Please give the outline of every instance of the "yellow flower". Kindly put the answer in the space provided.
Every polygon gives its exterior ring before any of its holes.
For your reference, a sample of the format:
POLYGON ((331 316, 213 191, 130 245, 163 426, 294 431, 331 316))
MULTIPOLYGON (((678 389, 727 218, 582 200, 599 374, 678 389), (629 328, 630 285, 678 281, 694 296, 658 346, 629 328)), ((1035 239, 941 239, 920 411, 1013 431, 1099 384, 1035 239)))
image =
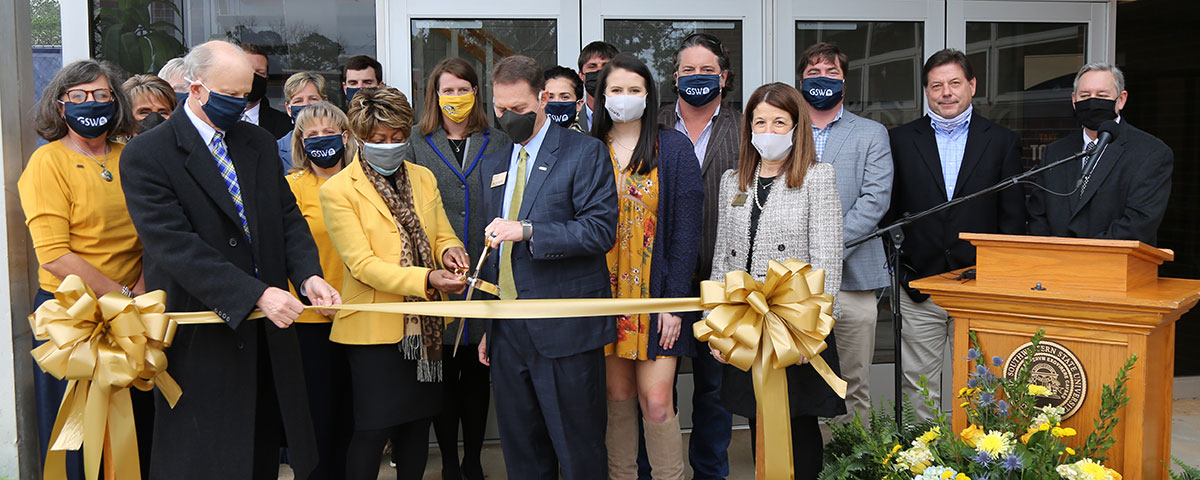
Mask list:
POLYGON ((977 426, 973 424, 970 425, 960 433, 960 436, 964 442, 964 443, 973 448, 976 447, 979 439, 984 436, 984 432, 977 426))
POLYGON ((954 472, 948 471, 944 471, 940 476, 942 480, 946 480, 950 479, 954 476, 954 472))
POLYGON ((940 436, 940 427, 934 427, 929 430, 916 439, 920 442, 927 445, 940 436))
POLYGON ((963 389, 962 387, 958 393, 958 397, 963 397, 967 395, 968 389, 964 387, 963 389))
POLYGON ((893 454, 901 450, 902 448, 903 447, 899 444, 897 444, 892 448, 892 452, 893 454))
POLYGON ((969 404, 969 402, 964 402, 960 404, 961 409, 962 408, 966 408, 969 404))
POLYGON ((1037 431, 1033 429, 1029 429, 1027 432, 1020 437, 1020 442, 1023 444, 1027 444, 1029 440, 1034 433, 1037 431))
POLYGON ((1028 387, 1028 394, 1041 397, 1046 397, 1050 395, 1051 391, 1046 387, 1040 385, 1030 384, 1028 387))
POLYGON ((1007 456, 1013 451, 1014 447, 1011 433, 995 431, 988 431, 990 432, 978 439, 976 447, 977 451, 986 453, 993 458, 999 458, 1007 456))
POLYGON ((1075 455, 1076 453, 1076 451, 1070 447, 1065 447, 1065 450, 1067 454, 1071 455, 1075 455))
POLYGON ((955 480, 971 480, 971 478, 965 474, 963 473, 958 473, 956 477, 955 476, 955 480))
POLYGON ((1046 431, 1050 429, 1050 425, 1048 423, 1044 423, 1040 425, 1039 424, 1038 429, 1040 431, 1046 431))

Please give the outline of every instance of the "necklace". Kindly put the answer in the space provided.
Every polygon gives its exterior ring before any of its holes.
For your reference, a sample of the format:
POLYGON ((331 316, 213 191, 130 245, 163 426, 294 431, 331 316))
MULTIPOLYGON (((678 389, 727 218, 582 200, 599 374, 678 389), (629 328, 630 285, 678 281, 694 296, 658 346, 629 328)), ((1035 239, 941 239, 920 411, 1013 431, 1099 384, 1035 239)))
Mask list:
POLYGON ((466 144, 467 139, 451 139, 447 138, 447 139, 456 153, 462 152, 462 147, 466 144))
MULTIPOLYGON (((753 199, 755 204, 761 212, 763 210, 763 206, 760 202, 759 195, 759 184, 761 165, 761 161, 756 167, 754 177, 753 199)), ((769 190, 773 184, 774 178, 766 187, 769 190)))
POLYGON ((627 150, 631 152, 635 149, 625 145, 614 137, 610 136, 609 138, 611 142, 612 142, 626 150, 627 150))
POLYGON ((100 175, 106 182, 112 182, 114 178, 113 174, 106 168, 107 158, 109 151, 106 145, 106 147, 103 162, 82 149, 71 137, 67 136, 67 138, 75 148, 79 152, 92 159, 102 170, 100 175))

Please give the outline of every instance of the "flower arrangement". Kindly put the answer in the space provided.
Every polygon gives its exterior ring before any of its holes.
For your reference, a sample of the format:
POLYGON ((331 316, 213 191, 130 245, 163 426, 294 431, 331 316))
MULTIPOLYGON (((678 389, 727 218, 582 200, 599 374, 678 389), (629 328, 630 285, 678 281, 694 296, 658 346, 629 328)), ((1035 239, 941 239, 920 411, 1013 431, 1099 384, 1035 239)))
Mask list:
MULTIPOLYGON (((1118 420, 1117 411, 1129 401, 1125 386, 1128 372, 1137 360, 1132 355, 1119 371, 1113 384, 1104 386, 1099 416, 1094 421, 1095 431, 1080 443, 1076 430, 1061 425, 1064 412, 1061 407, 1037 406, 1038 399, 1053 394, 1048 388, 1031 382, 1032 355, 1026 356, 1013 379, 995 375, 993 369, 1003 366, 1004 358, 986 356, 973 332, 967 362, 971 369, 967 386, 958 391, 957 398, 965 413, 968 426, 960 432, 953 432, 949 420, 938 408, 938 418, 927 422, 912 422, 912 408, 905 404, 905 424, 897 429, 894 420, 872 409, 867 419, 857 417, 845 425, 831 425, 833 440, 826 448, 824 469, 820 479, 944 480, 1121 480, 1121 474, 1103 465, 1107 458, 1105 453, 1114 441, 1112 434, 1118 420)), ((1035 354, 1045 332, 1039 331, 1031 340, 1035 354)), ((935 406, 922 379, 922 392, 926 405, 935 406)))

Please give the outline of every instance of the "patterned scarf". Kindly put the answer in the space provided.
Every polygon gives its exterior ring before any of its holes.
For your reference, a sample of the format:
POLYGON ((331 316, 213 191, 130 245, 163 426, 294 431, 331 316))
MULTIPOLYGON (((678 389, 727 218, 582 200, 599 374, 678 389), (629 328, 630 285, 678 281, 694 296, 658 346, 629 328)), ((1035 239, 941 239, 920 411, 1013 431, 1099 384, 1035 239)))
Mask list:
MULTIPOLYGON (((384 201, 401 231, 400 239, 401 253, 399 265, 437 268, 429 240, 416 214, 412 188, 407 173, 407 162, 404 162, 394 175, 395 184, 366 164, 362 165, 364 172, 384 201)), ((404 337, 399 346, 404 358, 418 361, 418 380, 422 382, 442 382, 442 338, 444 327, 444 319, 440 317, 405 314, 404 319, 404 337)), ((416 302, 427 301, 426 297, 404 296, 405 302, 416 302)), ((428 288, 427 297, 432 298, 438 293, 432 288, 428 288)))

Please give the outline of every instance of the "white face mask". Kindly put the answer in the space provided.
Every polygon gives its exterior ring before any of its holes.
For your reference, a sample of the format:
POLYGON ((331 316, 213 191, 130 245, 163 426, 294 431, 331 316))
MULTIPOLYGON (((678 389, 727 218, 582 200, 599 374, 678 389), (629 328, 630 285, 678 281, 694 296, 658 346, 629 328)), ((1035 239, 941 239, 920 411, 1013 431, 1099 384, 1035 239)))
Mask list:
POLYGON ((641 119, 646 108, 646 97, 642 96, 626 95, 618 95, 614 96, 606 96, 605 101, 605 108, 614 121, 618 123, 625 123, 641 119))
POLYGON ((794 129, 785 134, 763 133, 752 133, 752 144, 759 152, 763 160, 772 161, 783 159, 792 150, 794 129))

